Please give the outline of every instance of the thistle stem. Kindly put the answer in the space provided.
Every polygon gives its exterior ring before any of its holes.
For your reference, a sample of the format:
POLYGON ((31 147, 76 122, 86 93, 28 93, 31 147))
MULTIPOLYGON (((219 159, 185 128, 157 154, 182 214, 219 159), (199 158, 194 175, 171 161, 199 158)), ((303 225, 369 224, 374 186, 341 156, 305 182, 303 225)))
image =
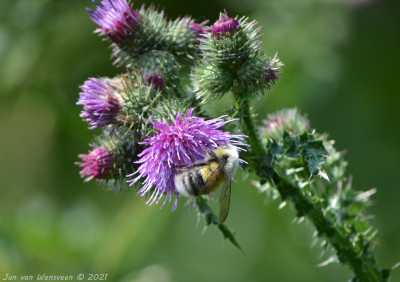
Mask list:
POLYGON ((351 235, 349 230, 339 223, 332 220, 336 217, 331 213, 325 213, 321 203, 313 195, 296 185, 290 182, 282 171, 278 173, 275 169, 268 168, 262 165, 262 158, 268 156, 268 152, 259 138, 253 118, 252 119, 249 101, 243 99, 239 88, 235 87, 236 91, 232 90, 235 98, 238 112, 241 113, 242 125, 242 130, 248 137, 248 141, 251 147, 250 154, 253 160, 250 164, 259 176, 270 174, 269 181, 275 185, 283 201, 290 200, 294 205, 296 209, 298 217, 306 216, 315 226, 320 236, 324 236, 332 247, 336 250, 337 257, 341 263, 346 264, 351 267, 355 275, 354 281, 386 281, 389 275, 388 271, 380 268, 376 263, 375 259, 372 253, 368 252, 359 251, 354 244, 350 241, 351 235), (267 169, 270 171, 262 171, 267 169))
POLYGON ((288 199, 293 202, 299 217, 306 216, 315 226, 319 234, 325 236, 331 246, 335 248, 337 256, 340 262, 350 266, 358 280, 355 281, 386 281, 388 277, 388 273, 377 265, 374 256, 370 252, 366 253, 357 250, 350 240, 351 236, 344 226, 340 225, 339 223, 333 224, 334 215, 328 213, 324 213, 322 206, 303 190, 299 187, 293 184, 287 178, 277 175, 274 175, 275 184, 283 200, 288 199))
MULTIPOLYGON (((250 152, 253 157, 258 157, 267 155, 267 152, 260 139, 259 138, 255 123, 252 117, 250 107, 250 102, 241 98, 241 92, 237 90, 236 91, 232 90, 236 101, 236 105, 237 109, 241 114, 242 129, 244 134, 248 136, 248 140, 250 147, 250 152)), ((239 89, 236 86, 235 89, 239 89)))

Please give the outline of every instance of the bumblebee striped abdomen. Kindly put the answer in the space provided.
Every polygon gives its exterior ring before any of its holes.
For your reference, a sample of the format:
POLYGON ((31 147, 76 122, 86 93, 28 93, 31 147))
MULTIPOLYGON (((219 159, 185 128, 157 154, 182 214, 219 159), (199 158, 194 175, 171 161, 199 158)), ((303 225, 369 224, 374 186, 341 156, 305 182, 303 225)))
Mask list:
POLYGON ((222 184, 225 180, 225 177, 221 170, 218 169, 218 162, 212 162, 207 165, 193 167, 187 170, 184 170, 180 173, 176 175, 175 180, 175 184, 179 193, 180 193, 186 196, 198 196, 211 193, 218 189, 222 184))

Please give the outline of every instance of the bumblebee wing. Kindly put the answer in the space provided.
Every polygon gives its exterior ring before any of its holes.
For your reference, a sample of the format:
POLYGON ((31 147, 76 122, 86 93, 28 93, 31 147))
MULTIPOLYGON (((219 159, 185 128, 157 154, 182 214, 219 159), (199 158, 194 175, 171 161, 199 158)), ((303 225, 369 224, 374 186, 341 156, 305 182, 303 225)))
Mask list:
MULTIPOLYGON (((206 193, 207 195, 210 191, 211 190, 215 190, 219 188, 219 187, 214 186, 218 183, 218 179, 221 175, 223 166, 224 166, 226 162, 222 161, 218 163, 218 165, 215 169, 211 169, 211 173, 207 176, 207 179, 205 185, 207 187, 207 191, 206 193), (213 189, 214 188, 216 189, 213 189)), ((211 167, 208 164, 207 168, 211 167)), ((215 162, 214 162, 212 163, 217 163, 215 162)))
POLYGON ((220 223, 223 223, 226 219, 228 215, 230 206, 231 190, 231 179, 229 178, 230 179, 226 180, 225 184, 222 190, 221 190, 219 202, 220 204, 220 208, 219 217, 220 223))

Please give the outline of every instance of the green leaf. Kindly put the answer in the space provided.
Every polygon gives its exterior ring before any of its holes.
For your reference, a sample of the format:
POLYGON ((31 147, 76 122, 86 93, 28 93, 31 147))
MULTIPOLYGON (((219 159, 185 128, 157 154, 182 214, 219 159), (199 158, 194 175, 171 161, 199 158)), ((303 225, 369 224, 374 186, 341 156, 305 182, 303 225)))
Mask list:
POLYGON ((311 173, 312 174, 318 175, 326 161, 326 156, 329 154, 323 144, 323 140, 319 140, 315 141, 309 141, 304 145, 302 155, 305 161, 306 162, 311 173))
POLYGON ((275 139, 272 139, 270 146, 270 152, 272 155, 274 159, 278 154, 281 154, 284 150, 284 146, 278 144, 275 139))
POLYGON ((297 158, 300 153, 301 148, 300 146, 299 137, 297 136, 291 136, 291 142, 288 147, 285 153, 285 155, 289 156, 290 157, 297 158))

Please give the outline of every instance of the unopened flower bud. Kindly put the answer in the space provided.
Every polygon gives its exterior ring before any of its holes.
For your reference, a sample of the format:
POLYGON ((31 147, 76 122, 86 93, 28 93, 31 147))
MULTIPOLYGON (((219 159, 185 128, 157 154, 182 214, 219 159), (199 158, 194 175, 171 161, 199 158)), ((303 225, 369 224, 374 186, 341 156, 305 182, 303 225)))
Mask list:
POLYGON ((218 36, 228 34, 233 34, 240 28, 240 24, 239 23, 236 19, 232 18, 229 17, 227 13, 220 13, 220 16, 218 20, 213 24, 212 28, 212 32, 214 36, 218 36))
POLYGON ((311 130, 310 129, 309 121, 306 116, 300 114, 297 109, 285 109, 272 114, 268 114, 267 120, 263 120, 264 126, 259 128, 260 135, 264 138, 269 138, 280 139, 285 131, 295 135, 301 134, 305 131, 311 130))
POLYGON ((150 84, 152 85, 152 89, 153 91, 157 91, 157 90, 161 91, 164 89, 165 85, 165 80, 163 76, 159 74, 155 73, 151 74, 146 76, 146 81, 150 84))
POLYGON ((76 163, 83 168, 80 173, 82 177, 86 177, 85 182, 89 181, 94 178, 99 179, 105 179, 109 178, 112 174, 113 164, 113 157, 106 147, 102 146, 96 148, 87 154, 83 154, 78 156, 82 159, 82 162, 76 163))

